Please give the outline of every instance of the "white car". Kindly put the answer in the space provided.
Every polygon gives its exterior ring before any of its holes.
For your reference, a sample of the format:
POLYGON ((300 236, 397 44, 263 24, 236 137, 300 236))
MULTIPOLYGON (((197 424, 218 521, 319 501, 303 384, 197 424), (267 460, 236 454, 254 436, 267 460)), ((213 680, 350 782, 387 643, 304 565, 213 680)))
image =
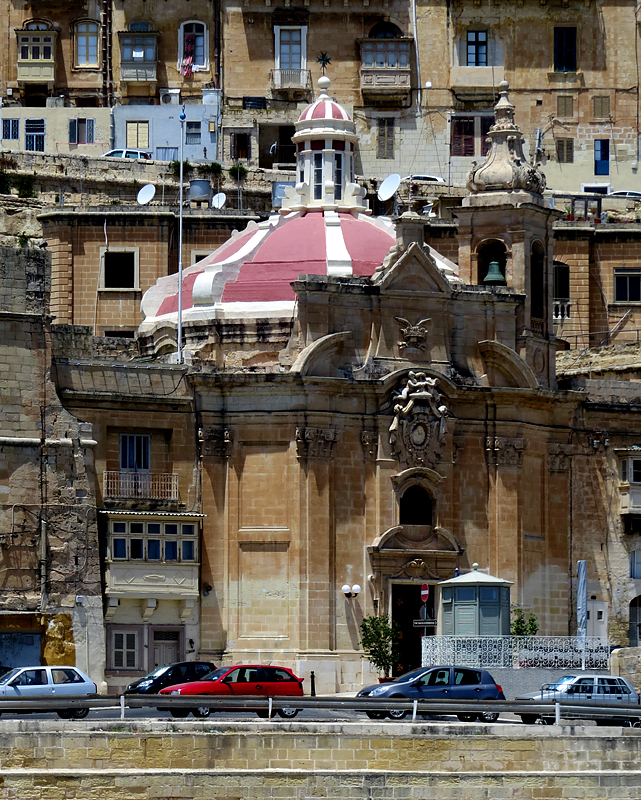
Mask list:
MULTIPOLYGON (((13 698, 28 699, 67 698, 77 698, 94 696, 98 693, 96 684, 78 668, 67 666, 32 666, 15 668, 0 677, 0 700, 13 698)), ((87 716, 89 708, 71 708, 57 710, 58 716, 63 719, 81 719, 87 716)), ((38 713, 47 711, 46 702, 38 713)), ((31 711, 25 712, 21 710, 19 713, 32 713, 31 711)))
POLYGON ((609 193, 608 197, 622 197, 627 199, 631 199, 637 201, 641 201, 641 191, 627 190, 617 190, 609 193))
POLYGON ((150 160, 151 158, 150 154, 144 150, 134 149, 116 149, 103 153, 101 157, 140 160, 150 160))
POLYGON ((405 181, 409 181, 418 182, 422 181, 429 182, 445 183, 444 178, 435 175, 421 174, 415 174, 406 176, 401 180, 405 181))

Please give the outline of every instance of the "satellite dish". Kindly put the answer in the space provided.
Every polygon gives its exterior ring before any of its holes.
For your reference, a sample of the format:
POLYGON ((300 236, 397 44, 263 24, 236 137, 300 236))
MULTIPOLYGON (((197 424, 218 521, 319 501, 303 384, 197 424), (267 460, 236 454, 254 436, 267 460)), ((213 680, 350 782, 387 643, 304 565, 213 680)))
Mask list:
POLYGON ((219 192, 213 197, 211 202, 212 208, 221 209, 224 205, 227 198, 225 192, 219 192))
POLYGON ((392 197, 396 192, 400 184, 401 179, 399 174, 394 173, 391 174, 383 181, 378 190, 377 196, 380 201, 385 201, 392 197))
POLYGON ((155 195, 156 189, 154 185, 150 183, 143 186, 138 193, 137 198, 138 204, 142 205, 146 205, 153 199, 155 195))

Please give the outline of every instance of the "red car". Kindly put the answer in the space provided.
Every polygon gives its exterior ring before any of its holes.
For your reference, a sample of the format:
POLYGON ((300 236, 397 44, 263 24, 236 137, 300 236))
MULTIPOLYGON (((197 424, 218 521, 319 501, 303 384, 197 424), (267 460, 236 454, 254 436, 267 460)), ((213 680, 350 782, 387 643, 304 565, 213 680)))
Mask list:
MULTIPOLYGON (((205 695, 226 696, 261 697, 303 696, 302 679, 295 676, 290 669, 283 667, 252 665, 219 667, 201 680, 167 687, 160 691, 160 695, 205 695)), ((168 709, 173 717, 185 718, 190 712, 195 716, 202 718, 209 716, 211 709, 207 706, 199 706, 192 709, 180 708, 168 709)), ((286 707, 278 710, 280 716, 286 718, 294 718, 299 709, 286 707)), ((259 717, 267 717, 268 711, 262 710, 256 712, 259 717)), ((218 708, 212 710, 221 710, 238 711, 238 708, 218 708)))

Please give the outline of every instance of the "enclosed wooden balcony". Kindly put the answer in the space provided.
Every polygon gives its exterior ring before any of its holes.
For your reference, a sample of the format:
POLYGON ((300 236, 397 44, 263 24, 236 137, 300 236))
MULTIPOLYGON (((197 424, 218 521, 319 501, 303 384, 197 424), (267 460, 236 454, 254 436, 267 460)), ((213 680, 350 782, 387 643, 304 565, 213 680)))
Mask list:
POLYGON ((412 38, 403 37, 401 38, 367 38, 359 40, 361 52, 360 86, 364 101, 370 103, 403 104, 411 91, 411 74, 410 59, 412 38))

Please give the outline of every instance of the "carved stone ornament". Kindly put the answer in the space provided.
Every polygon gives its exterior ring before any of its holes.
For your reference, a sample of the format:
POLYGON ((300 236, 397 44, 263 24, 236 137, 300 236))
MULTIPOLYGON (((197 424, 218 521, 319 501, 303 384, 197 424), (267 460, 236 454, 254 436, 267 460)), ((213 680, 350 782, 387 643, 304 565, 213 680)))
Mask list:
POLYGON ((487 437, 486 442, 486 449, 493 463, 504 466, 515 466, 521 469, 523 460, 523 453, 527 446, 526 440, 522 438, 506 437, 487 437))
POLYGON ((447 414, 447 407, 443 403, 439 392, 437 379, 428 377, 424 372, 411 372, 393 398, 394 419, 389 428, 389 440, 393 453, 401 463, 406 463, 412 466, 432 466, 440 459, 446 432, 445 418, 447 414))
POLYGON ((378 448, 378 433, 374 431, 365 430, 361 432, 361 442, 363 449, 364 456, 366 461, 371 461, 376 460, 378 448))
POLYGON ((547 467, 550 472, 564 472, 569 470, 570 464, 570 460, 573 454, 573 448, 571 444, 555 443, 548 444, 547 467))
POLYGON ((199 430, 199 438, 201 445, 201 450, 202 456, 225 459, 230 457, 233 445, 233 433, 232 429, 221 427, 204 427, 199 430))
POLYGON ((338 440, 338 432, 332 428, 320 428, 302 427, 296 429, 295 438, 298 458, 303 459, 329 459, 333 457, 335 444, 338 440))
POLYGON ((421 558, 416 558, 405 563, 395 577, 406 577, 414 579, 439 579, 439 575, 435 570, 431 568, 429 564, 421 558))
POLYGON ((395 320, 399 323, 400 331, 402 338, 398 343, 399 350, 410 349, 424 350, 426 346, 427 336, 428 332, 426 327, 426 323, 430 322, 430 318, 422 318, 413 325, 405 318, 396 316, 395 320))
POLYGON ((508 96, 509 84, 503 80, 499 85, 500 97, 495 107, 495 123, 489 130, 487 135, 491 143, 490 149, 483 163, 475 167, 468 173, 467 188, 474 194, 485 191, 525 190, 533 193, 542 194, 546 186, 545 176, 537 167, 527 162, 523 152, 523 142, 524 136, 514 121, 514 107, 510 102, 508 96))

